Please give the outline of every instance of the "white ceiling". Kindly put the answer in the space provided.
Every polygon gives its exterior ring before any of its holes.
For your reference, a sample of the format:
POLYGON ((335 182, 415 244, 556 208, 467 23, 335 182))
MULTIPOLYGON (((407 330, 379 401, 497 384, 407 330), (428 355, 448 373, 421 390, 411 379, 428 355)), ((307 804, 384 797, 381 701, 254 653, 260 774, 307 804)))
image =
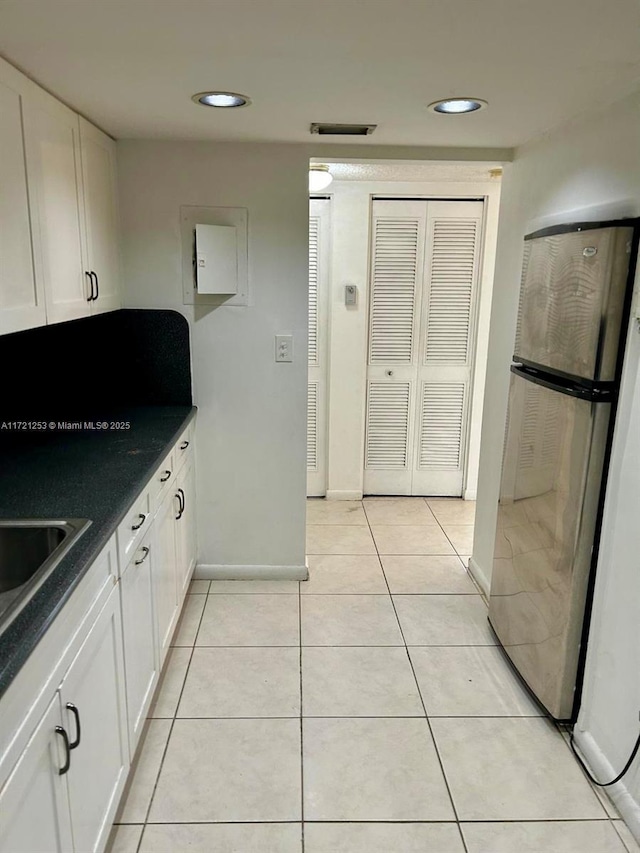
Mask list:
POLYGON ((572 116, 640 88, 640 3, 636 0, 451 0, 0 0, 0 53, 116 137, 335 143, 335 137, 310 137, 308 128, 311 121, 378 123, 378 131, 358 144, 441 146, 515 146, 572 116), (437 116, 426 111, 428 102, 455 94, 488 99, 490 109, 467 116, 437 116), (209 110, 191 103, 191 94, 208 89, 230 90, 250 95, 254 105, 238 110, 209 110))

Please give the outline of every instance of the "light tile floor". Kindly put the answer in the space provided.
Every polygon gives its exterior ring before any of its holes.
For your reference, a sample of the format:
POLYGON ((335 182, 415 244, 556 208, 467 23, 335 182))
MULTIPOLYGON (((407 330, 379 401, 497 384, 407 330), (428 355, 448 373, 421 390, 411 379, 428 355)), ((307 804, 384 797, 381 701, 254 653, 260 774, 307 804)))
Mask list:
POLYGON ((308 556, 311 578, 306 582, 193 582, 111 839, 110 853, 406 853, 622 853, 639 850, 609 802, 588 783, 558 730, 543 716, 509 669, 487 626, 485 601, 465 570, 473 536, 474 504, 468 501, 412 498, 376 498, 358 502, 308 501, 308 556))

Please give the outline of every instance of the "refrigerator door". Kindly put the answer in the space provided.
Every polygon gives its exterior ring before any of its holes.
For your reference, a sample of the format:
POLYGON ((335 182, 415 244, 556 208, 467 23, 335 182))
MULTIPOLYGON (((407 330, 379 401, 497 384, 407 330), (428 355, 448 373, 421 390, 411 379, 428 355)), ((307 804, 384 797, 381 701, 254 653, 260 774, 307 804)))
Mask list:
POLYGON ((572 712, 580 646, 610 414, 611 404, 585 400, 542 386, 519 375, 512 375, 489 609, 489 620, 503 647, 530 688, 554 718, 568 721, 572 712))
POLYGON ((576 377, 588 381, 610 381, 615 380, 619 341, 633 233, 632 227, 608 227, 535 237, 526 241, 519 309, 519 320, 514 360, 538 366, 562 376, 576 377))

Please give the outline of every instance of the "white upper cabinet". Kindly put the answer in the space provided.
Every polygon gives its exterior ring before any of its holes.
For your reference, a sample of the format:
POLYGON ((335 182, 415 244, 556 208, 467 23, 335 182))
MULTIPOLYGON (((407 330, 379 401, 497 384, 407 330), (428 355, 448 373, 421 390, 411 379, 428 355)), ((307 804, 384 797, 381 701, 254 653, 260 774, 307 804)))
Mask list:
POLYGON ((83 257, 83 236, 84 232, 79 128, 77 115, 45 92, 39 98, 36 94, 26 102, 25 119, 27 164, 28 174, 33 186, 35 203, 33 213, 35 258, 43 279, 48 324, 88 316, 91 312, 91 283, 83 257))
POLYGON ((114 141, 81 117, 79 121, 81 146, 88 271, 92 274, 94 287, 91 305, 92 314, 120 308, 116 176, 116 153, 114 141))
POLYGON ((83 317, 120 308, 115 142, 1 59, 0 61, 0 334, 83 317))
POLYGON ((36 278, 33 261, 28 186, 24 150, 23 108, 24 90, 22 75, 3 62, 0 66, 0 334, 17 331, 45 324, 46 320, 44 295, 41 281, 36 278))

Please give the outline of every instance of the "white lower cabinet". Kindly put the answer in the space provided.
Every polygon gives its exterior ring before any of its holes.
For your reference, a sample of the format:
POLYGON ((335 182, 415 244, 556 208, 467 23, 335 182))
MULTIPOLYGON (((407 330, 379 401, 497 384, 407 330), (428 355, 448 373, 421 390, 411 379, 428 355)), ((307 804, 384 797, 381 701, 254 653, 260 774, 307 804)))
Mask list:
POLYGON ((0 853, 103 853, 128 773, 195 564, 195 494, 193 454, 189 447, 191 425, 127 512, 117 531, 88 571, 48 632, 49 643, 40 642, 0 702, 4 732, 0 728, 0 853), (116 579, 117 553, 121 572, 116 579), (173 473, 173 459, 177 460, 177 474, 173 473), (131 529, 135 537, 122 539, 131 529), (163 486, 154 489, 155 477, 163 486))
POLYGON ((135 751, 158 678, 158 662, 154 605, 154 567, 156 555, 150 532, 135 552, 120 580, 124 644, 128 727, 131 755, 135 751))
POLYGON ((157 513, 154 523, 155 542, 156 546, 153 564, 156 616, 160 666, 164 661, 179 614, 176 550, 176 518, 179 506, 175 491, 171 490, 165 497, 157 513))
POLYGON ((30 739, 17 764, 0 793, 0 849, 5 853, 68 853, 73 849, 68 797, 67 775, 59 775, 59 770, 64 767, 66 754, 61 735, 56 732, 62 723, 59 697, 56 693, 30 739))
POLYGON ((193 571, 196 557, 195 548, 195 483, 193 459, 189 459, 178 474, 176 485, 176 491, 180 505, 176 520, 176 542, 178 586, 180 601, 187 590, 193 571))
POLYGON ((0 794, 0 850, 4 853, 93 853, 104 848, 129 766, 129 753, 127 744, 120 612, 118 590, 114 589, 72 662, 58 689, 0 794))
POLYGON ((67 775, 74 850, 78 853, 87 853, 101 850, 108 836, 129 767, 121 620, 118 590, 114 589, 72 663, 59 688, 64 727, 70 741, 70 767, 67 775))

